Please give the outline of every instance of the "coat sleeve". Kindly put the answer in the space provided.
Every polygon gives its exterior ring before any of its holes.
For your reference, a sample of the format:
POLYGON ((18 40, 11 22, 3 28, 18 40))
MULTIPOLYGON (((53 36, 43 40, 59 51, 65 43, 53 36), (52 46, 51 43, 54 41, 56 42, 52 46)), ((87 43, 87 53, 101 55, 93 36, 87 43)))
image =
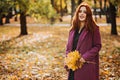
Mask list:
POLYGON ((101 38, 99 30, 99 27, 97 27, 94 32, 93 39, 93 46, 89 51, 85 52, 86 53, 82 56, 86 61, 90 61, 94 59, 95 57, 99 52, 101 48, 101 38))

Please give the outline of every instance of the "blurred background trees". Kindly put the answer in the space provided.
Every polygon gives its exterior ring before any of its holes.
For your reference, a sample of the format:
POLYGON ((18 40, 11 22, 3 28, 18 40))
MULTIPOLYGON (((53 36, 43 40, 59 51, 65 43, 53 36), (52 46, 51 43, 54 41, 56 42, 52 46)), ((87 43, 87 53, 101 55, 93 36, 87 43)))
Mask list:
POLYGON ((9 23, 9 18, 13 17, 12 16, 12 11, 11 13, 13 4, 10 0, 0 0, 0 25, 3 25, 3 20, 2 20, 5 16, 6 18, 6 23, 9 23))
POLYGON ((82 1, 86 1, 91 7, 94 15, 95 21, 97 21, 97 16, 99 15, 100 19, 102 15, 105 16, 106 16, 106 23, 110 23, 111 25, 111 34, 116 35, 117 35, 116 21, 116 17, 119 17, 120 13, 120 0, 0 0, 0 25, 6 24, 10 23, 10 19, 13 18, 16 20, 14 21, 18 21, 18 17, 20 21, 20 28, 21 32, 20 35, 24 35, 28 34, 27 30, 27 26, 26 17, 29 17, 27 16, 34 18, 36 21, 41 22, 46 21, 47 24, 48 22, 52 24, 55 23, 56 20, 59 20, 60 22, 64 21, 62 19, 62 17, 67 15, 71 15, 71 20, 76 8, 82 1), (5 22, 3 24, 3 18, 5 18, 5 22))

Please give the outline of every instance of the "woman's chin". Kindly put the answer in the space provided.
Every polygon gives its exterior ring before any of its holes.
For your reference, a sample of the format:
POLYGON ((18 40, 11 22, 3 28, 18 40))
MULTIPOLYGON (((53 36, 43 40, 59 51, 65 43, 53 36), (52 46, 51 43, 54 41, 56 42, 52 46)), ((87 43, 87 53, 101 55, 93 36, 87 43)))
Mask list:
POLYGON ((85 18, 79 18, 80 21, 85 21, 85 18))
POLYGON ((81 22, 84 22, 86 20, 84 19, 80 19, 81 22))

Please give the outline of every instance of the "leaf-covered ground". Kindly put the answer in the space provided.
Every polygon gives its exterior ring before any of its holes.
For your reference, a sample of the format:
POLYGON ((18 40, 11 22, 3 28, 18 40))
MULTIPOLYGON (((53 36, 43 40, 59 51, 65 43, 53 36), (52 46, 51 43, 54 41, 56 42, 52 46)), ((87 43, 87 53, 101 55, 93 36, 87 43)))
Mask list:
MULTIPOLYGON (((3 26, 5 27, 0 27, 0 80, 66 80, 67 78, 67 73, 63 67, 64 58, 65 54, 65 48, 68 36, 69 27, 28 27, 28 29, 29 35, 19 37, 18 34, 19 36, 20 30, 19 32, 19 27, 9 27, 3 26)), ((100 27, 100 29, 102 40, 102 48, 100 52, 100 80, 120 80, 120 67, 119 69, 120 63, 120 27, 118 27, 118 32, 119 36, 114 36, 110 35, 110 27, 100 27)))

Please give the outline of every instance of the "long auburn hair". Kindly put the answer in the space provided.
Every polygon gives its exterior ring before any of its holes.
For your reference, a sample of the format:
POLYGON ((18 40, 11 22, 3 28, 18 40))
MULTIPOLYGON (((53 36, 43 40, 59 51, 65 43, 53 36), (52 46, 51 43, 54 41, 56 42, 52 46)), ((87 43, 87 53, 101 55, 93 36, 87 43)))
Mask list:
POLYGON ((89 5, 84 2, 82 2, 77 8, 73 17, 72 22, 72 29, 74 29, 75 30, 80 28, 80 22, 78 14, 81 7, 86 7, 86 11, 87 9, 86 14, 85 27, 87 30, 93 33, 94 33, 94 30, 97 25, 96 24, 94 20, 93 20, 91 8, 90 9, 89 5))

